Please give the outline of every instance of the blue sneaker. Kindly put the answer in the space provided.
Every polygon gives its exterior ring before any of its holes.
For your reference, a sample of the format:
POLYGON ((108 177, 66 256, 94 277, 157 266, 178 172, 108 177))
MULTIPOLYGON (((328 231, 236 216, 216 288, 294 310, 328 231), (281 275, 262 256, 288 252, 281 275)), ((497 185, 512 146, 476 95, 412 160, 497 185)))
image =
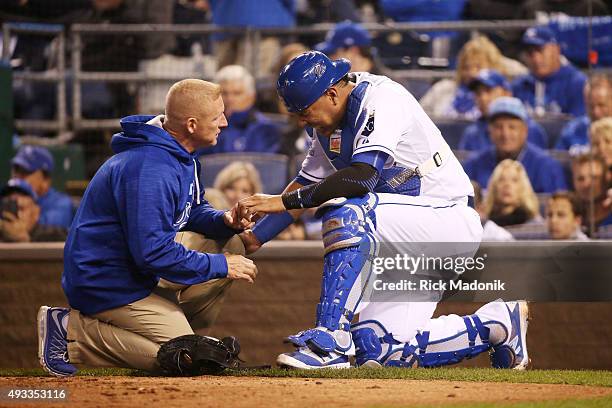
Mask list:
POLYGON ((60 377, 71 376, 75 374, 77 370, 74 366, 70 364, 68 359, 67 338, 67 326, 68 316, 70 309, 57 307, 52 307, 42 306, 39 310, 37 319, 38 327, 39 359, 42 366, 46 371, 53 375, 60 377))
POLYGON ((526 338, 529 316, 529 308, 526 301, 505 302, 510 318, 511 327, 509 331, 508 336, 504 342, 498 345, 493 346, 490 357, 493 368, 509 368, 517 370, 525 370, 529 363, 526 338))
POLYGON ((280 367, 296 369, 312 369, 335 368, 339 369, 346 368, 350 368, 349 356, 334 352, 323 354, 317 353, 307 347, 302 347, 295 351, 287 353, 280 354, 277 359, 277 363, 280 367))
POLYGON ((350 332, 341 330, 331 331, 323 327, 318 327, 310 330, 303 331, 295 335, 287 337, 284 341, 294 345, 297 349, 296 351, 287 353, 280 354, 277 359, 277 364, 282 367, 302 369, 345 368, 350 368, 349 355, 354 355, 355 351, 350 332))

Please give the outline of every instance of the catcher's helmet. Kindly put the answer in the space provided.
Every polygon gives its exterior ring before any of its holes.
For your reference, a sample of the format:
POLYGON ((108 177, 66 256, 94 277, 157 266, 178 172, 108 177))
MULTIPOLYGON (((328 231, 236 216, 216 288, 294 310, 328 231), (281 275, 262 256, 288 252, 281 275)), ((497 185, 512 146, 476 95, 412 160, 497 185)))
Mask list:
POLYGON ((332 61, 323 53, 316 51, 311 51, 302 54, 290 61, 281 71, 277 83, 277 91, 279 95, 283 100, 289 112, 298 112, 306 108, 313 103, 331 86, 337 82, 345 75, 349 72, 351 66, 349 61, 345 59, 341 59, 332 61))

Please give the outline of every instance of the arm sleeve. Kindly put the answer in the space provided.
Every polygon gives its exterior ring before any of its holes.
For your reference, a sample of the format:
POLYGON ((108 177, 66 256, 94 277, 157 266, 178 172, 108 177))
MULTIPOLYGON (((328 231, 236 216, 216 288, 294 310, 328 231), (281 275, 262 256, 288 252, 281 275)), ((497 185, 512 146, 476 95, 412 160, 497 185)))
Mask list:
POLYGON ((115 197, 119 210, 124 235, 135 264, 142 272, 152 274, 178 284, 191 285, 227 276, 227 263, 223 254, 210 254, 189 250, 174 241, 176 231, 173 224, 179 196, 179 176, 170 165, 164 166, 149 160, 135 164, 129 174, 124 172, 121 180, 115 184, 115 197))
POLYGON ((340 170, 321 181, 281 195, 286 209, 311 208, 316 207, 333 198, 342 197, 354 197, 361 196, 374 190, 379 178, 379 173, 372 165, 361 162, 354 162, 350 166, 340 170))

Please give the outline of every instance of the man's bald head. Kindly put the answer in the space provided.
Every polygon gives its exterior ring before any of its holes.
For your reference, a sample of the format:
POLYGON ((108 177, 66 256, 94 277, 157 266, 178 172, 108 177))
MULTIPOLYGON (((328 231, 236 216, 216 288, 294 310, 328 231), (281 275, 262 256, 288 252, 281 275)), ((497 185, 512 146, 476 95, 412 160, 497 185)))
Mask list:
POLYGON ((182 123, 191 117, 201 118, 210 114, 212 103, 218 99, 221 95, 221 89, 219 85, 198 79, 185 79, 174 84, 170 89, 166 97, 165 116, 169 122, 182 123))
POLYGON ((175 83, 170 89, 166 98, 165 116, 163 125, 164 129, 174 137, 187 151, 192 152, 197 149, 217 144, 217 138, 222 128, 227 126, 227 121, 224 115, 224 104, 222 99, 220 86, 212 83, 197 79, 188 79, 175 83))

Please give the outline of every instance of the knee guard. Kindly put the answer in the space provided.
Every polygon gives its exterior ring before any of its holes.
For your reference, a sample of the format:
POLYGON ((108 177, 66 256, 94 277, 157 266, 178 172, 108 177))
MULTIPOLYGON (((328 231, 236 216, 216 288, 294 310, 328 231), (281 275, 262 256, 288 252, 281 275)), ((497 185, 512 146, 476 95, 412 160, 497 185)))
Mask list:
POLYGON ((238 340, 234 337, 226 337, 221 340, 211 337, 197 335, 185 335, 172 339, 161 345, 157 355, 157 361, 162 371, 165 375, 176 376, 189 376, 213 374, 218 374, 227 368, 232 367, 237 367, 239 363, 240 346, 238 340))
POLYGON ((356 365, 378 365, 402 367, 436 367, 454 364, 458 363, 464 359, 470 359, 490 349, 489 338, 489 328, 483 325, 479 317, 475 315, 462 317, 466 326, 466 330, 448 338, 430 341, 430 331, 419 332, 415 337, 414 342, 402 343, 395 339, 392 334, 388 332, 380 322, 373 320, 369 320, 357 323, 351 329, 356 348, 356 365), (480 338, 480 344, 475 344, 478 337, 480 338))
POLYGON ((322 205, 317 212, 317 216, 322 218, 323 239, 325 251, 323 276, 320 299, 316 312, 316 328, 288 337, 287 341, 299 347, 307 346, 312 349, 324 353, 334 351, 346 354, 352 354, 353 346, 350 334, 350 323, 363 294, 371 269, 371 259, 376 254, 377 246, 373 233, 376 227, 374 210, 378 199, 373 193, 363 197, 347 199, 343 198, 331 200, 322 205))

